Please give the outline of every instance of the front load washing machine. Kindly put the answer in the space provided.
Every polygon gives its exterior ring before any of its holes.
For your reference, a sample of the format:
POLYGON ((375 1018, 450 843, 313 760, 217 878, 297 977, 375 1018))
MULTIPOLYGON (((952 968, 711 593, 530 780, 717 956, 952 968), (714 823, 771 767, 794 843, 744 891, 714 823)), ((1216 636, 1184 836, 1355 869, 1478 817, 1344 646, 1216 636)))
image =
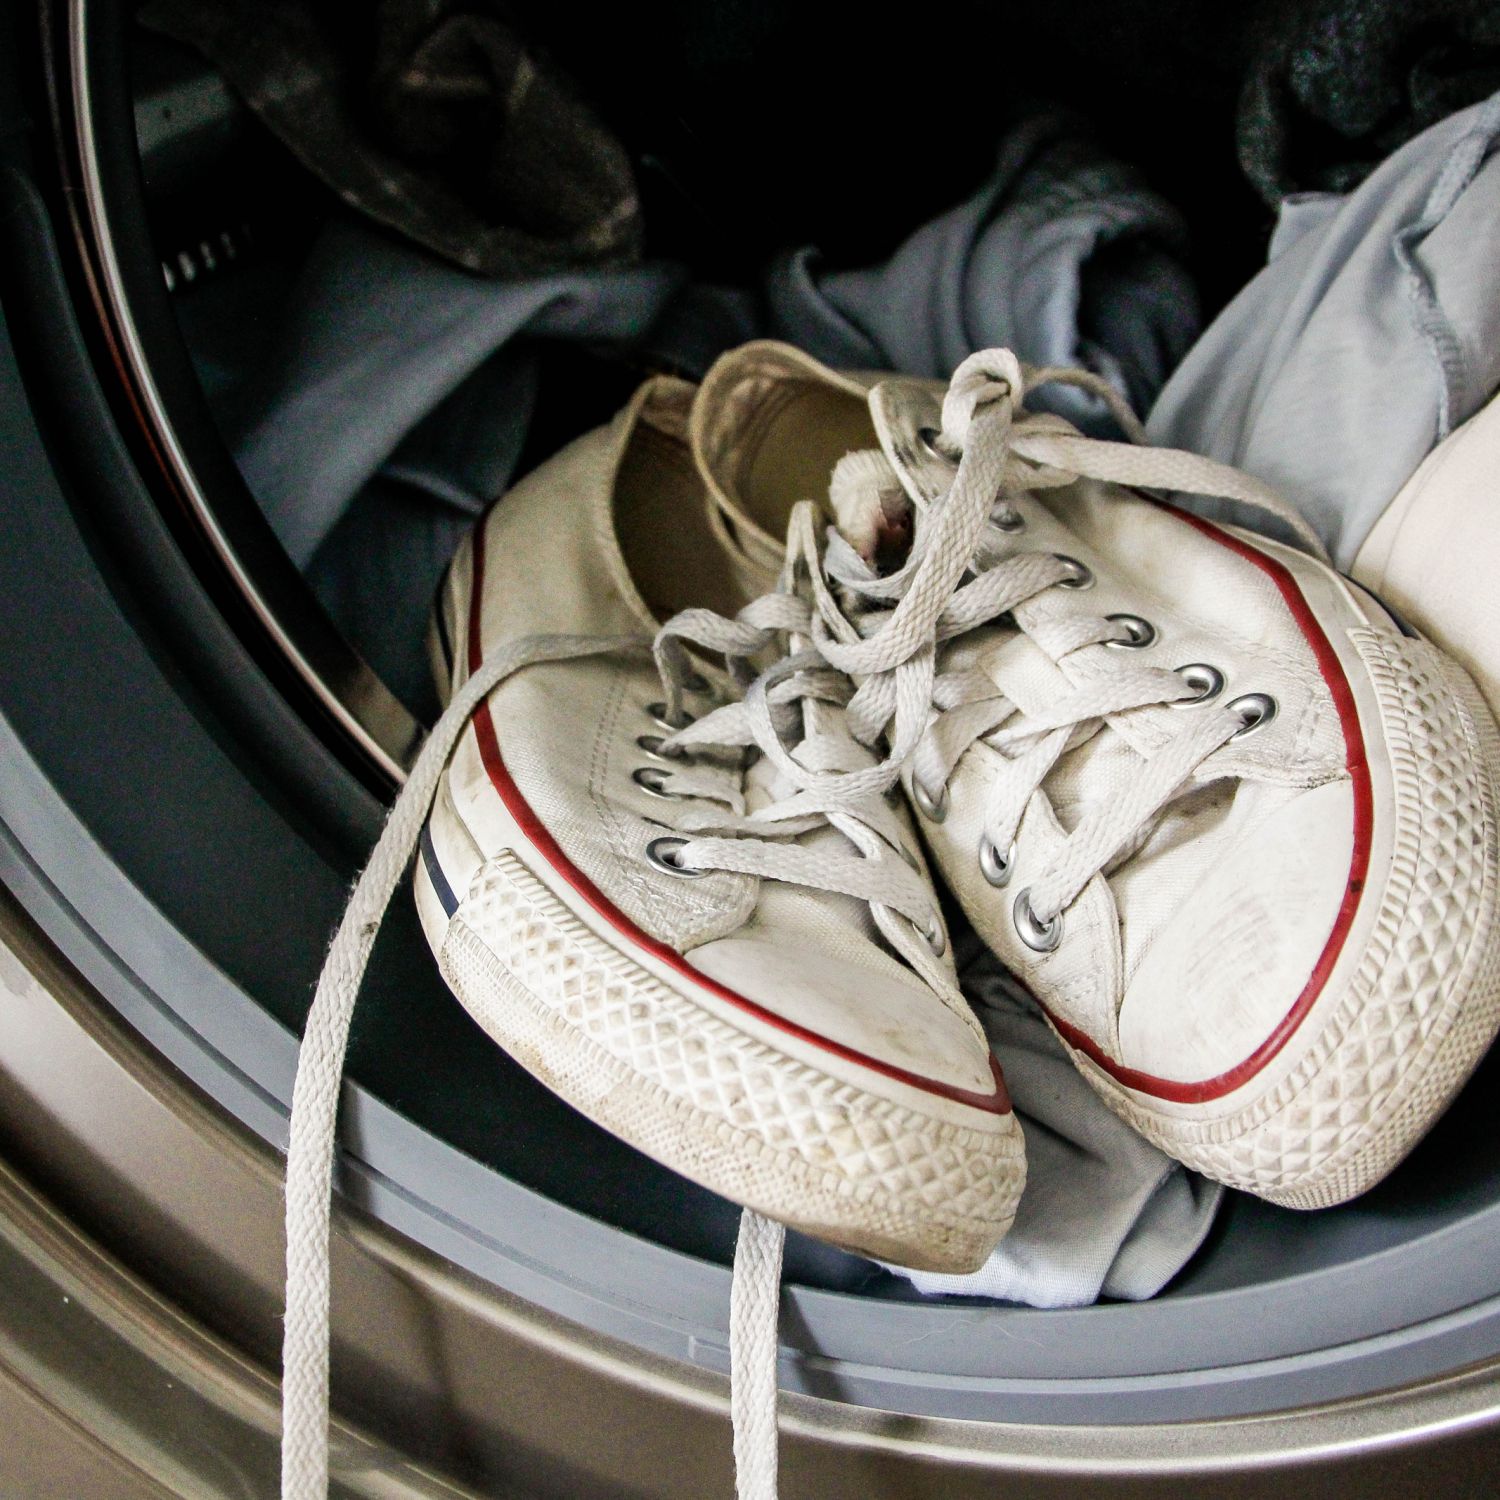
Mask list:
MULTIPOLYGON (((220 306, 253 309, 325 205, 209 68, 142 36, 120 0, 17 0, 2 7, 0 125, 0 1059, 0 1490, 19 1496, 273 1495, 281 1305, 281 1169, 299 1029, 342 900, 421 736, 421 718, 345 638, 279 546, 226 451, 190 348, 189 282, 218 278, 220 306)), ((1054 1311, 918 1297, 897 1278, 808 1240, 790 1243, 781 1331, 783 1493, 789 1497, 1398 1496, 1500 1493, 1500 1061, 1490 1060, 1407 1164, 1358 1202, 1307 1215, 1235 1195, 1191 1265, 1154 1301, 1054 1311)), ((334 1242, 334 1490, 359 1496, 708 1497, 732 1493, 727 1396, 728 1267, 738 1212, 591 1127, 491 1046, 444 991, 407 901, 397 901, 381 934, 356 1022, 341 1132, 334 1242)), ((1172 127, 1140 58, 1198 56, 1235 18, 1145 0, 1127 7, 1139 45, 1106 60, 1100 5, 1004 16, 1015 57, 1049 53, 1115 110, 1135 101, 1137 139, 1166 158, 1172 127)), ((822 148, 795 163, 785 122, 771 132, 787 187, 773 206, 743 124, 673 112, 652 92, 651 120, 742 172, 745 215, 767 235, 817 195, 822 148)), ((767 34, 729 6, 666 7, 572 44, 585 70, 608 52, 767 34)), ((818 6, 806 15, 801 44, 830 63, 859 9, 818 6)), ((1227 186, 1206 182, 1203 214, 1254 216, 1227 186)), ((835 122, 811 103, 800 128, 822 141, 835 122)), ((1227 258, 1214 270, 1229 286, 1249 270, 1227 258)), ((727 239, 709 254, 758 254, 727 239)))

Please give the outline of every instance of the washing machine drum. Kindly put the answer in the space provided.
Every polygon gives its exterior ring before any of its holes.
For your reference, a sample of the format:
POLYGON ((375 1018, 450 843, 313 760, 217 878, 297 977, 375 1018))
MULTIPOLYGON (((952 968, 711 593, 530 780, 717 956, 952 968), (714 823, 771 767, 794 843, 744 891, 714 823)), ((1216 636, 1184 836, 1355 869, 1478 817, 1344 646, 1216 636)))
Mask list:
MULTIPOLYGON (((54 107, 18 82, 7 193, 4 398, 8 546, 0 549, 3 876, 15 899, 131 1030, 269 1150, 284 1146, 298 1034, 326 943, 429 708, 373 671, 275 539, 228 454, 212 404, 214 369, 192 358, 189 282, 213 280, 218 334, 254 342, 259 312, 334 205, 203 64, 145 35, 118 6, 75 3, 17 42, 45 59, 54 107)), ((1500 1150, 1491 1059, 1405 1165, 1355 1203, 1302 1214, 1233 1194, 1188 1268, 1151 1302, 1056 1310, 917 1296, 901 1278, 792 1235, 781 1326, 790 1491, 915 1494, 929 1469, 933 1493, 1106 1492, 1130 1474, 1228 1493, 1264 1469, 1338 1475, 1340 1459, 1463 1431, 1483 1436, 1500 1387, 1500 1150)), ((724 278, 745 274, 778 245, 820 239, 857 263, 889 252, 903 228, 958 197, 996 135, 982 79, 1011 89, 1035 66, 1050 88, 1121 124, 1119 149, 1145 160, 1208 233, 1201 282, 1219 301, 1250 274, 1260 211, 1204 120, 1227 132, 1235 70, 1205 62, 1232 24, 1176 5, 1060 7, 981 29, 993 56, 976 60, 963 35, 981 16, 916 17, 900 42, 855 8, 675 8, 656 19, 551 15, 537 24, 608 110, 631 98, 642 139, 661 143, 652 199, 676 251, 724 278), (902 116, 906 153, 873 162, 860 135, 868 116, 902 116)), ((587 1405, 591 1378, 661 1383, 682 1406, 722 1410, 735 1208, 642 1157, 568 1109, 483 1038, 442 986, 408 900, 396 900, 378 940, 350 1048, 338 1191, 366 1233, 390 1232, 471 1277, 468 1315, 477 1328, 529 1310, 590 1340, 566 1399, 587 1405)), ((537 422, 542 447, 629 387, 630 370, 576 378, 567 415, 537 422)), ((382 1412, 380 1395, 336 1384, 335 1406, 382 1412)), ((629 1492, 684 1493, 670 1465, 629 1492)), ((578 1442, 646 1442, 642 1435, 591 1433, 580 1409, 578 1442)))

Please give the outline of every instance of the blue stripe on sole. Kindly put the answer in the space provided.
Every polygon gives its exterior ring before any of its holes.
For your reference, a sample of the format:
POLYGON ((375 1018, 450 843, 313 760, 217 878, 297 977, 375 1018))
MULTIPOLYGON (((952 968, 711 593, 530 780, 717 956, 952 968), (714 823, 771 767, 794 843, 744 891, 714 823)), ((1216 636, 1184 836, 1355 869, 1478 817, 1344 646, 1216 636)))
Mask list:
POLYGON ((446 915, 451 918, 456 910, 458 901, 441 867, 433 845, 429 821, 423 826, 420 838, 420 851, 423 864, 434 891, 446 915))

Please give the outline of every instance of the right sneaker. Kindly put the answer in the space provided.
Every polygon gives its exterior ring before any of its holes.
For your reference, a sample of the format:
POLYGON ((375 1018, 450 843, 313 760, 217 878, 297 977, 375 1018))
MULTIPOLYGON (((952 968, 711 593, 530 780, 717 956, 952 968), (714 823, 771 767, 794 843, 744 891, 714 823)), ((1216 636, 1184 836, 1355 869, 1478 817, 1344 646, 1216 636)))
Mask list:
MULTIPOLYGON (((1254 478, 1189 453, 1087 439, 1059 419, 1026 412, 1023 391, 1060 372, 1025 372, 1006 350, 966 360, 942 402, 913 382, 886 381, 869 398, 879 449, 841 461, 833 485, 837 513, 875 515, 904 497, 915 512, 913 549, 901 569, 883 574, 848 545, 827 554, 858 634, 839 636, 836 614, 818 639, 828 661, 861 681, 847 718, 861 736, 890 719, 891 757, 909 756, 907 783, 936 863, 977 932, 1043 1009, 1082 1073, 1111 1107, 1165 1151, 1217 1180, 1291 1207, 1327 1207, 1367 1190, 1409 1153, 1472 1071, 1500 1027, 1500 732, 1476 685, 1458 664, 1329 566, 1306 522, 1254 478), (1257 509, 1298 545, 1200 519, 1143 490, 1219 495, 1257 509)), ((1482 531, 1481 501, 1492 487, 1480 442, 1435 462, 1467 474, 1457 512, 1482 531)), ((1454 518, 1428 506, 1434 535, 1454 518)))
POLYGON ((747 604, 764 568, 742 539, 777 527, 802 489, 825 491, 828 476, 781 471, 762 484, 763 514, 754 518, 704 490, 687 437, 689 428, 714 433, 718 466, 734 443, 734 412, 706 414, 681 381, 649 383, 612 426, 581 439, 523 481, 495 507, 455 558, 440 596, 435 630, 446 693, 474 706, 439 779, 414 878, 421 923, 451 990, 493 1041, 587 1117, 673 1169, 734 1201, 839 1246, 885 1261, 946 1272, 977 1269, 1010 1225, 1025 1176, 1022 1139, 984 1033, 960 995, 938 906, 895 776, 844 727, 844 682, 803 651, 807 581, 747 604), (740 697, 767 662, 775 668, 740 697))

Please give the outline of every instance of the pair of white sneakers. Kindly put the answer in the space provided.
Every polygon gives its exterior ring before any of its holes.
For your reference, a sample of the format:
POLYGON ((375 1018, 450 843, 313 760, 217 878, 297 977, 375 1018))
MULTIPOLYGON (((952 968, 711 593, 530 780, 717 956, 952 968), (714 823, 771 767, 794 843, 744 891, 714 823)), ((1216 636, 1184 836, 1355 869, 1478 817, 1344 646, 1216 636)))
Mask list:
MULTIPOLYGON (((416 901, 446 982, 488 1035, 575 1107, 656 1159, 764 1216, 881 1260, 950 1273, 977 1269, 1009 1226, 1025 1182, 1024 1142, 983 1031, 959 994, 929 857, 976 931, 1031 993, 1099 1096, 1165 1151, 1212 1178, 1294 1207, 1332 1205, 1373 1185, 1409 1151, 1464 1081, 1500 1025, 1496 723, 1466 672, 1329 566, 1304 523, 1256 480, 1193 455, 1092 439, 1023 406, 1027 387, 1076 373, 1026 370, 1004 350, 973 356, 944 391, 921 381, 844 377, 781 345, 756 344, 725 357, 701 385, 652 380, 611 426, 577 441, 497 504, 452 564, 434 621, 434 656, 450 700, 350 906, 308 1026, 289 1185, 288 1439, 321 1420, 308 1403, 326 1384, 327 1288, 312 1263, 327 1231, 327 1170, 343 1034, 376 923, 417 842, 416 901), (1144 491, 1225 495, 1266 514, 1285 542, 1205 522, 1144 491)), ((321 1461, 301 1442, 288 1459, 293 1477, 321 1461)))

